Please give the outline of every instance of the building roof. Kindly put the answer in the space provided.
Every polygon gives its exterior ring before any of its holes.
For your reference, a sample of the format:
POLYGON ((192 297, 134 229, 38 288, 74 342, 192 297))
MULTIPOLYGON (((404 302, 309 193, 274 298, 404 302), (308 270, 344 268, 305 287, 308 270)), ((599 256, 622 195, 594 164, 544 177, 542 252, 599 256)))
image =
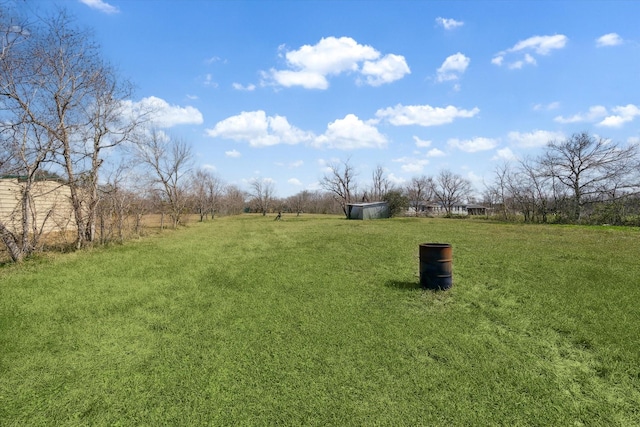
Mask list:
POLYGON ((346 205, 351 206, 357 206, 361 207, 374 206, 386 205, 389 203, 385 201, 379 201, 377 202, 371 202, 353 203, 349 203, 346 205))

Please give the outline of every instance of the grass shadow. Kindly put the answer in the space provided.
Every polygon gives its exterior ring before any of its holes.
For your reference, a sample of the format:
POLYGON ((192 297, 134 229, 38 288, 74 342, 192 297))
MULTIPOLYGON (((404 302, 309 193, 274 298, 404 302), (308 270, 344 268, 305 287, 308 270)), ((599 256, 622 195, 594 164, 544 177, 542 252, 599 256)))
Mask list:
POLYGON ((396 280, 390 280, 385 283, 386 286, 390 288, 406 291, 417 290, 421 289, 419 281, 396 280))

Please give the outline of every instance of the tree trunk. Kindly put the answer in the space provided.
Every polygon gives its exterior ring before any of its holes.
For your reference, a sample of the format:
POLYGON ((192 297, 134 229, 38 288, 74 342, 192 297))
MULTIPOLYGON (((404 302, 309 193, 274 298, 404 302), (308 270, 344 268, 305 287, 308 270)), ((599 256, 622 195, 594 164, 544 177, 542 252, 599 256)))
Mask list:
POLYGON ((17 263, 21 262, 24 258, 24 253, 21 249, 17 243, 16 238, 10 230, 6 228, 4 224, 0 223, 0 239, 2 240, 6 247, 12 260, 17 263))

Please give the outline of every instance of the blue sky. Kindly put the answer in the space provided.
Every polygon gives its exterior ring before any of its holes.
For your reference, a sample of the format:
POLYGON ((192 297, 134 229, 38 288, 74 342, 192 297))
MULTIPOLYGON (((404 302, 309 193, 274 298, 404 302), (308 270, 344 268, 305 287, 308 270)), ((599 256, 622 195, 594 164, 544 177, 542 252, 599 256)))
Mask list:
MULTIPOLYGON (((136 85, 134 103, 153 103, 160 111, 156 124, 170 134, 191 143, 197 166, 211 169, 222 179, 246 189, 251 178, 273 180, 278 196, 285 197, 306 189, 315 190, 329 163, 350 158, 362 187, 370 182, 372 169, 381 164, 394 184, 402 185, 416 175, 435 175, 444 168, 470 179, 480 194, 500 162, 536 156, 549 139, 562 139, 582 130, 624 144, 640 144, 640 1, 322 1, 68 0, 58 2, 76 16, 80 25, 92 28, 106 58, 136 85)), ((46 8, 54 2, 34 2, 32 9, 46 8)))

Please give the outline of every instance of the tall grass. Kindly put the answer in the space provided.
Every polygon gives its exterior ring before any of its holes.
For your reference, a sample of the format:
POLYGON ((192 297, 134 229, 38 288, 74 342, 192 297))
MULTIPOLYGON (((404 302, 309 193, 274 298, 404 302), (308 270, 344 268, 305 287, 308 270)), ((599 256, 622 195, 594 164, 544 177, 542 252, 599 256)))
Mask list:
POLYGON ((286 217, 278 222, 258 215, 224 218, 113 247, 38 259, 0 270, 0 424, 7 425, 614 425, 640 425, 640 311, 637 307, 640 294, 640 232, 636 229, 500 224, 484 222, 408 218, 360 222, 320 216, 286 217), (449 242, 454 250, 454 288, 444 293, 419 289, 418 245, 424 242, 449 242))

